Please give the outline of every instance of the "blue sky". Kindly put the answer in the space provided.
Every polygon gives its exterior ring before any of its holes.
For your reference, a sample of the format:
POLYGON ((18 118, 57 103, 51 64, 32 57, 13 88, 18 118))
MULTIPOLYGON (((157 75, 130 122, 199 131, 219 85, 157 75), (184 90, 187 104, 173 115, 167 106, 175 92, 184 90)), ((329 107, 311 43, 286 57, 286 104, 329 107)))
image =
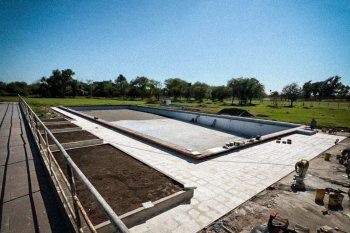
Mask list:
POLYGON ((112 80, 119 74, 124 74, 129 80, 142 75, 161 81, 173 77, 179 77, 191 82, 202 81, 212 85, 221 85, 233 77, 256 77, 266 86, 266 90, 280 90, 285 85, 293 81, 301 84, 309 80, 318 81, 334 75, 340 75, 346 84, 350 85, 350 1, 319 0, 313 1, 302 0, 284 1, 222 1, 194 1, 189 0, 171 1, 101 1, 11 1, 0 1, 0 80, 8 82, 18 80, 32 82, 43 76, 48 76, 53 69, 72 68, 76 73, 76 79, 112 80))

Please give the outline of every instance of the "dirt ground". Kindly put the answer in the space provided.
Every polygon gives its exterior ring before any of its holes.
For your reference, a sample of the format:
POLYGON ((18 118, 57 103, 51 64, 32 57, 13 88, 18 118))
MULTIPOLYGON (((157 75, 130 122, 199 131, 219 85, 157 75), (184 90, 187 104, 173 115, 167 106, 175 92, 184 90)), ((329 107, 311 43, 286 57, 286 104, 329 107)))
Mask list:
POLYGON ((350 186, 350 181, 345 173, 345 167, 337 162, 336 156, 344 148, 350 146, 350 138, 348 138, 317 157, 311 161, 305 182, 306 186, 306 191, 302 192, 293 192, 290 186, 296 173, 292 173, 279 181, 237 208, 231 211, 226 215, 200 231, 201 233, 226 232, 249 232, 254 227, 261 224, 266 224, 272 211, 278 211, 278 216, 288 219, 290 228, 297 224, 309 228, 311 232, 316 232, 319 227, 326 225, 334 228, 336 227, 345 232, 350 232, 350 202, 348 194, 344 194, 342 209, 338 210, 328 210, 328 197, 327 193, 323 204, 315 204, 315 190, 319 188, 328 188, 339 189, 348 193, 350 186), (324 160, 326 152, 333 154, 329 162, 324 160))
MULTIPOLYGON (((103 145, 86 147, 77 149, 67 150, 67 151, 74 161, 117 214, 121 215, 142 206, 142 202, 155 201, 182 190, 181 186, 175 181, 126 154, 110 145, 105 144, 103 145)), ((78 179, 76 179, 78 196, 93 223, 98 224, 108 219, 97 206, 78 179)), ((66 164, 59 151, 53 154, 64 171, 66 171, 66 164)))
POLYGON ((242 109, 234 108, 225 108, 221 110, 216 114, 221 115, 229 115, 233 116, 250 117, 255 117, 247 111, 242 109))
POLYGON ((81 111, 91 116, 95 116, 99 118, 103 119, 107 121, 111 121, 130 120, 143 120, 162 119, 166 119, 166 117, 164 117, 154 114, 137 111, 126 109, 117 109, 113 110, 93 110, 81 111))
MULTIPOLYGON (((99 138, 92 134, 87 131, 83 130, 79 130, 79 131, 66 132, 58 133, 54 133, 54 135, 59 142, 62 143, 74 142, 88 140, 94 139, 98 139, 99 138)), ((52 139, 49 137, 48 138, 49 144, 51 145, 54 143, 52 139)))
POLYGON ((36 114, 38 115, 41 120, 45 122, 46 121, 57 121, 57 119, 70 119, 69 117, 65 116, 63 118, 63 115, 55 111, 48 107, 43 107, 35 109, 36 114))
POLYGON ((65 124, 59 124, 47 125, 45 126, 49 129, 58 129, 71 128, 78 127, 78 126, 72 123, 69 123, 65 124))

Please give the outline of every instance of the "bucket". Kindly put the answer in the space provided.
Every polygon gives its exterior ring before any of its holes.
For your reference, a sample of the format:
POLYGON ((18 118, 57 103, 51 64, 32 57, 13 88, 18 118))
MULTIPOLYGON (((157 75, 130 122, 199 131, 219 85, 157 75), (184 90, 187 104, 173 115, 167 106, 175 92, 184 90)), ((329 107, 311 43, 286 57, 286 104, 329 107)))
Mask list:
POLYGON ((331 154, 330 153, 326 153, 325 156, 325 161, 329 161, 330 160, 331 154))
POLYGON ((325 195, 325 189, 317 189, 316 192, 315 198, 315 202, 319 203, 323 203, 325 195))
POLYGON ((331 194, 329 195, 329 199, 328 206, 331 207, 340 207, 342 206, 342 202, 344 197, 345 196, 339 193, 333 193, 335 194, 331 194))

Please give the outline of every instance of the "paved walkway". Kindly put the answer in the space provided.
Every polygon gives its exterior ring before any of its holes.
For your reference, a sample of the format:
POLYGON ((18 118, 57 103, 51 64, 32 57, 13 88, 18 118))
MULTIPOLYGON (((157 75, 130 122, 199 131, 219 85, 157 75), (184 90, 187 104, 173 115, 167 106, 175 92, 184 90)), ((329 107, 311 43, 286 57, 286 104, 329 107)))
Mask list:
POLYGON ((190 186, 197 186, 190 204, 179 205, 131 229, 132 232, 195 232, 201 229, 258 193, 288 174, 293 171, 295 162, 302 158, 310 160, 333 145, 336 138, 343 139, 345 138, 320 133, 310 136, 296 134, 286 137, 292 139, 292 144, 278 144, 274 141, 269 142, 202 161, 194 161, 188 158, 144 143, 64 111, 55 109, 76 120, 75 124, 80 125, 83 129, 91 132, 108 142, 140 159, 173 176, 190 186))
POLYGON ((54 190, 51 187, 48 182, 49 177, 47 177, 40 159, 39 154, 30 135, 25 126, 17 103, 0 103, 0 184, 1 194, 0 198, 1 202, 0 211, 0 226, 1 232, 67 232, 61 215, 53 194, 54 190))

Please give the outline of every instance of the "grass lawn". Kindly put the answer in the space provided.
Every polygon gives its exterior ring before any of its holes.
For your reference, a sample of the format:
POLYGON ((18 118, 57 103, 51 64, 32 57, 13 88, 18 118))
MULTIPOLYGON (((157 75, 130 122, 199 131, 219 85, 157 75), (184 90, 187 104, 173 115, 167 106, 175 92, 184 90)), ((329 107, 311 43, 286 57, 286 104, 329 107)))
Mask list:
POLYGON ((231 101, 225 101, 224 103, 208 101, 200 104, 198 103, 179 103, 177 104, 195 107, 201 112, 216 113, 222 109, 227 108, 232 108, 232 107, 246 110, 258 118, 281 121, 304 124, 309 124, 314 117, 316 119, 320 127, 338 127, 350 129, 350 102, 304 102, 297 102, 293 108, 289 108, 289 102, 281 101, 275 107, 271 101, 266 100, 262 102, 258 101, 254 101, 252 106, 239 106, 237 102, 234 102, 234 106, 231 105, 231 101))
MULTIPOLYGON (((79 106, 100 105, 145 105, 146 101, 134 100, 123 100, 119 99, 99 98, 91 98, 77 97, 75 98, 25 98, 26 102, 30 105, 35 112, 40 111, 44 108, 55 106, 79 106)), ((0 102, 9 102, 18 101, 18 97, 0 97, 0 102)))
MULTIPOLYGON (((174 102, 175 106, 190 108, 193 108, 198 111, 206 113, 213 113, 215 114, 222 109, 227 108, 236 108, 245 109, 258 118, 296 123, 307 124, 314 118, 317 120, 320 127, 335 127, 350 128, 350 102, 304 102, 296 102, 293 108, 288 107, 289 103, 287 102, 278 102, 278 106, 274 106, 270 101, 259 101, 253 102, 254 106, 238 106, 234 101, 234 106, 231 105, 231 101, 228 100, 223 102, 213 102, 208 100, 201 103, 194 101, 188 101, 174 102)), ((31 105, 34 111, 39 112, 48 107, 61 105, 65 106, 84 105, 144 105, 142 106, 148 105, 146 101, 138 100, 126 100, 106 98, 25 98, 27 103, 31 105)), ((0 97, 0 102, 9 101, 17 101, 17 97, 0 97)), ((159 104, 151 104, 151 106, 159 106, 159 104)))

